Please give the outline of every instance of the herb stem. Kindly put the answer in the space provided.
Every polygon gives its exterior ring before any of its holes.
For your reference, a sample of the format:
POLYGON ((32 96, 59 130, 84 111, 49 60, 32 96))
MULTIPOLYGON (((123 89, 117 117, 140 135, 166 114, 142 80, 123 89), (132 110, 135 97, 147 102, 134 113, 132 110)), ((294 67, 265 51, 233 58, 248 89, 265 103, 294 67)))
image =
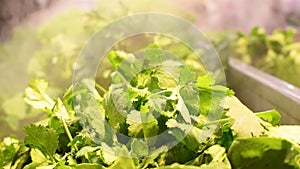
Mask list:
MULTIPOLYGON (((65 121, 63 117, 61 117, 62 122, 66 133, 70 141, 74 140, 73 139, 73 138, 71 134, 65 121)), ((76 145, 74 145, 75 150, 78 151, 78 149, 76 145)))
POLYGON ((57 162, 53 156, 51 155, 49 155, 50 158, 53 163, 56 163, 57 162))
POLYGON ((150 96, 153 96, 151 97, 159 95, 163 93, 172 92, 171 90, 165 90, 161 91, 154 93, 150 96))
POLYGON ((96 88, 97 88, 103 92, 106 93, 108 92, 105 88, 100 85, 96 83, 95 84, 96 88))
POLYGON ((226 118, 222 119, 209 122, 204 124, 204 126, 207 126, 220 123, 228 122, 230 119, 231 118, 226 118))

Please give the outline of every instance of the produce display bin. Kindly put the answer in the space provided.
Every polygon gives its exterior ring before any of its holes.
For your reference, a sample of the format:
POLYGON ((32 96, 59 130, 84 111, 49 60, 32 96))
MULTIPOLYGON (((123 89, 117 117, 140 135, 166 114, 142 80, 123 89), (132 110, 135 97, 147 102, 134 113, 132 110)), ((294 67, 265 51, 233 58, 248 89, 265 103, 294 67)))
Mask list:
POLYGON ((300 124, 300 89, 280 79, 269 74, 263 72, 254 67, 233 58, 230 58, 228 63, 227 78, 228 83, 231 88, 236 92, 236 96, 245 104, 251 109, 256 112, 261 111, 272 109, 279 111, 282 117, 280 122, 283 124, 300 124))

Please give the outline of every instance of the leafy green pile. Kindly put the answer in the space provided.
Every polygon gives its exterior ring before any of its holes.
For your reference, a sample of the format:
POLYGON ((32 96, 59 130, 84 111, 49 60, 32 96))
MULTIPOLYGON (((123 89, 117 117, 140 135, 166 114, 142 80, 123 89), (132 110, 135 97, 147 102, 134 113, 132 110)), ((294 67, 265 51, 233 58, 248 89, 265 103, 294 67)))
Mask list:
POLYGON ((296 30, 291 29, 283 30, 275 30, 272 35, 267 35, 265 31, 261 28, 256 27, 252 29, 251 34, 247 35, 240 32, 237 38, 233 39, 231 48, 231 52, 233 56, 237 57, 250 64, 266 72, 276 76, 296 86, 300 87, 300 82, 298 78, 296 78, 300 76, 300 42, 295 41, 296 30))
POLYGON ((66 169, 71 168, 100 168, 117 169, 124 168, 128 169, 141 168, 177 169, 182 168, 192 169, 239 168, 265 168, 300 168, 300 139, 299 126, 279 126, 280 118, 279 113, 273 110, 265 112, 253 113, 233 96, 233 91, 223 86, 215 85, 211 75, 196 76, 192 67, 183 63, 178 59, 166 55, 157 45, 151 45, 143 52, 142 56, 132 54, 120 55, 115 51, 110 53, 109 59, 116 70, 111 74, 112 82, 108 90, 87 79, 75 84, 67 90, 62 98, 51 99, 46 93, 48 85, 46 81, 39 79, 33 80, 26 89, 25 101, 35 108, 41 109, 48 114, 48 118, 38 123, 25 126, 26 139, 22 142, 9 137, 4 139, 0 147, 0 168, 48 168, 66 169))

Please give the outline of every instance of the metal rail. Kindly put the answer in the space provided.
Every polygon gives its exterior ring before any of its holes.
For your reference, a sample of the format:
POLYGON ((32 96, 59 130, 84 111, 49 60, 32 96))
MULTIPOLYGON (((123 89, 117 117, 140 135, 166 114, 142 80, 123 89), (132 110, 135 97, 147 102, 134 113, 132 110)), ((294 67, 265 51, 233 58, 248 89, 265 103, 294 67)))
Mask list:
POLYGON ((227 79, 229 86, 236 92, 236 96, 246 105, 255 112, 260 111, 271 109, 275 109, 281 113, 282 118, 281 123, 284 124, 300 124, 300 89, 280 79, 269 74, 263 72, 253 67, 233 58, 230 58, 227 73, 227 79))

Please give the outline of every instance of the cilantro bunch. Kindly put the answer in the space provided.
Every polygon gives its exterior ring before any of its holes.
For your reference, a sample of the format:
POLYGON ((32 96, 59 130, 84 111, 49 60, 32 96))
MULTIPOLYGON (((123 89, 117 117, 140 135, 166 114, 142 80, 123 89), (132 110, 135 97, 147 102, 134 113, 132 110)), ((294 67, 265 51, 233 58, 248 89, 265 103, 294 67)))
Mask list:
POLYGON ((34 108, 43 110, 48 116, 45 120, 25 126, 24 130, 26 134, 25 140, 21 141, 11 138, 5 138, 0 144, 0 168, 56 168, 60 169, 79 168, 96 168, 119 169, 152 168, 169 169, 186 168, 190 169, 241 168, 300 168, 299 126, 279 126, 280 120, 280 114, 273 110, 264 112, 254 113, 233 96, 233 91, 223 86, 215 85, 211 75, 197 76, 192 67, 165 53, 156 45, 151 45, 140 54, 125 54, 119 55, 120 52, 114 51, 110 53, 109 59, 114 68, 110 87, 106 89, 90 80, 86 79, 74 84, 67 90, 62 98, 51 98, 47 93, 48 83, 41 79, 34 79, 25 90, 25 101, 34 108))

